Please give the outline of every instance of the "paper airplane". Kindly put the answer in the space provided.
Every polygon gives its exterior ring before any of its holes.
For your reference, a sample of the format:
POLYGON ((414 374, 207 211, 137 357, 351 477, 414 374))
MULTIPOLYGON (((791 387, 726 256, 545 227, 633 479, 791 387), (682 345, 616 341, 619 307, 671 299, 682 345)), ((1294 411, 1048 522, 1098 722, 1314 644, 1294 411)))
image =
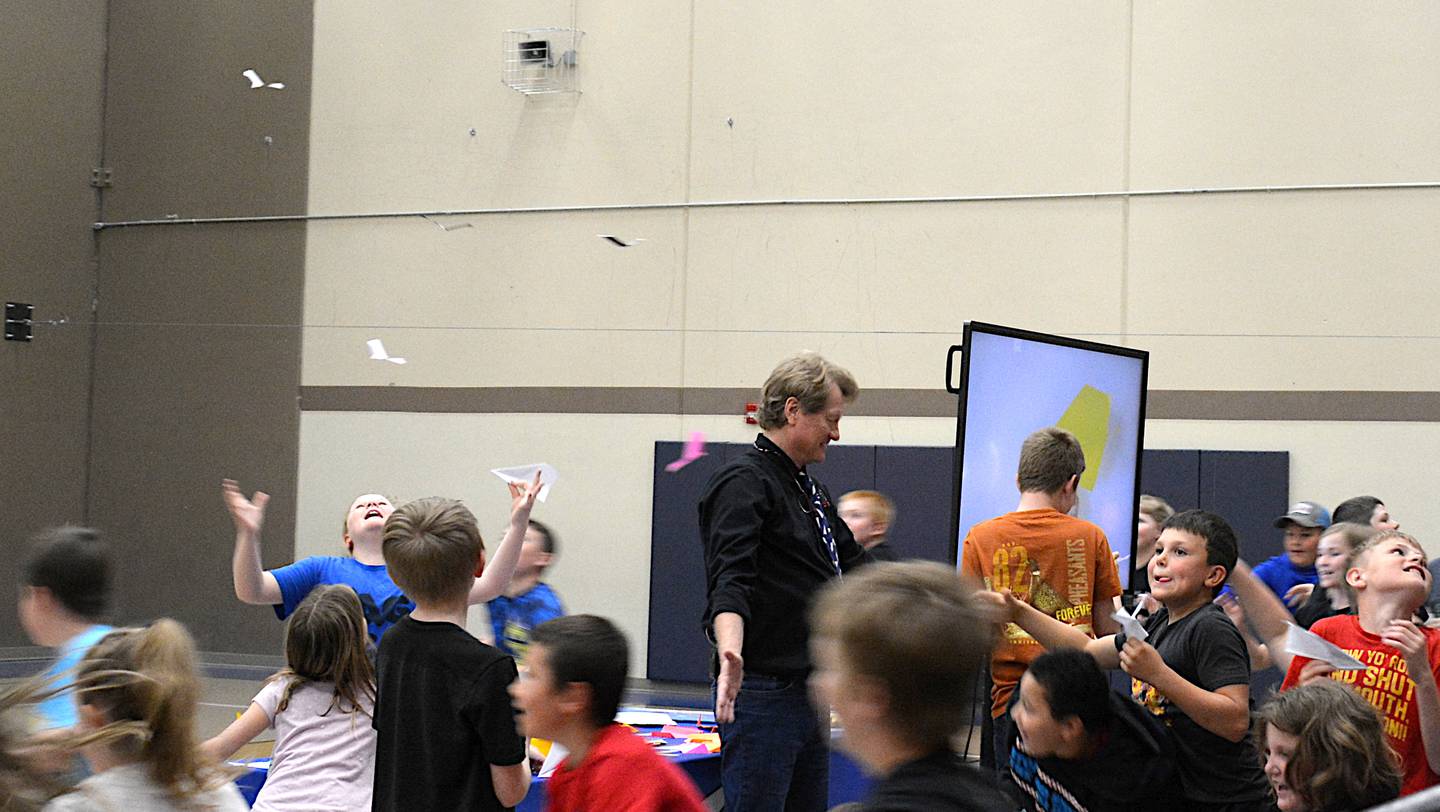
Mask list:
POLYGON ((665 466, 665 470, 672 473, 677 472, 699 458, 707 455, 705 449, 705 435, 701 432, 692 432, 685 444, 680 457, 665 466))
POLYGON ((1142 642, 1147 640, 1148 634, 1141 623, 1122 608, 1112 613, 1112 618, 1119 622, 1128 639, 1133 639, 1142 642))
POLYGON ((595 236, 608 241, 614 245, 621 248, 631 247, 638 243, 648 241, 644 238, 637 238, 626 241, 616 236, 607 234, 598 234, 595 236))
POLYGON ((1366 665, 1336 645, 1314 633, 1288 622, 1285 650, 1291 654, 1325 662, 1342 671, 1357 670, 1362 671, 1367 669, 1366 665))
POLYGON ((381 339, 371 339, 366 342, 370 353, 369 358, 373 360, 387 361, 394 364, 403 365, 407 363, 406 358, 390 356, 386 351, 381 339))
POLYGON ((559 476, 555 468, 547 463, 534 464, 494 469, 490 472, 506 482, 522 485, 526 485, 534 481, 535 472, 540 471, 541 481, 541 487, 536 497, 540 501, 546 501, 552 485, 558 480, 559 476))
POLYGON ((250 89, 257 89, 263 87, 280 90, 285 88, 285 84, 278 82, 267 83, 259 77, 258 73, 253 69, 247 69, 241 75, 250 81, 250 89))

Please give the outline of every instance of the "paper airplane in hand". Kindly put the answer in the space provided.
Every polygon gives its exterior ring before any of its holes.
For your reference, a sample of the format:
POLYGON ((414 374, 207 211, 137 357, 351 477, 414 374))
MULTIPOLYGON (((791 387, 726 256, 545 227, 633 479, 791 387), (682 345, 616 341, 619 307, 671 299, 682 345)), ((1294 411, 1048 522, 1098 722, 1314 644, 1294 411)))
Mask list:
POLYGON ((536 497, 540 501, 546 501, 551 487, 558 479, 558 472, 554 467, 546 463, 533 464, 494 469, 490 472, 506 482, 522 485, 526 485, 532 482, 537 471, 541 473, 541 487, 536 497))
POLYGON ((1285 650, 1291 654, 1325 662, 1342 671, 1351 670, 1366 670, 1367 666, 1342 649, 1316 634, 1292 623, 1288 623, 1285 650))
POLYGON ((1119 622, 1128 639, 1133 639, 1142 642, 1147 640, 1148 634, 1141 623, 1122 608, 1112 613, 1112 618, 1119 622))
POLYGON ((705 449, 705 435, 701 432, 692 432, 685 444, 680 457, 666 465, 665 470, 672 473, 677 472, 699 458, 707 455, 705 449))
POLYGON ((373 360, 387 361, 394 364, 403 365, 407 363, 406 358, 390 356, 385 349, 381 339, 371 339, 366 342, 370 353, 369 358, 373 360))

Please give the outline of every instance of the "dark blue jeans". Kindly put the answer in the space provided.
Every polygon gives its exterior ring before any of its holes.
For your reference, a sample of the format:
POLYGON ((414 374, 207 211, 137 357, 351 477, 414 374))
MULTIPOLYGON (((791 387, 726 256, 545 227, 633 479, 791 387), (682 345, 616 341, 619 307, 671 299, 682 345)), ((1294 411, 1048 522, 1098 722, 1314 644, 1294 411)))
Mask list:
POLYGON ((810 704, 804 679, 786 680, 747 673, 735 704, 735 722, 718 726, 722 742, 722 782, 727 812, 824 812, 828 807, 829 726, 810 704))

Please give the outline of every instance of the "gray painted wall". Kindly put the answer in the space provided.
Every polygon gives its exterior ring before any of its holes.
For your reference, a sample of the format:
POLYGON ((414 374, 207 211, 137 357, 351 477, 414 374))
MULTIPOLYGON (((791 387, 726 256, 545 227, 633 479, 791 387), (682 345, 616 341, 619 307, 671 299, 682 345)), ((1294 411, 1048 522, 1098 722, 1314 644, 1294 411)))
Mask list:
MULTIPOLYGON (((6 111, 0 136, 0 195, 6 210, 4 234, 0 241, 0 300, 32 303, 38 320, 68 319, 64 326, 36 325, 32 343, 0 342, 0 531, 0 548, 14 573, 27 536, 46 525, 85 519, 86 450, 91 351, 90 306, 94 278, 92 223, 96 218, 96 191, 89 186, 90 172, 99 159, 106 6, 104 0, 62 3, 0 3, 0 106, 6 111)), ((0 647, 26 646, 30 643, 14 619, 18 578, 6 574, 0 582, 0 647)))

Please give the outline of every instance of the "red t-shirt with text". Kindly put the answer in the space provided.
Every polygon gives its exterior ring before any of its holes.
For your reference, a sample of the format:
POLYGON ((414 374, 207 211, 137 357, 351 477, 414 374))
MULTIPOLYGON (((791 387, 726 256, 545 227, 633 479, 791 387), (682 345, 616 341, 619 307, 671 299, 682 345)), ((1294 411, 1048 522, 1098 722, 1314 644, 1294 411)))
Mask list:
POLYGON ((640 737, 620 725, 612 724, 600 730, 590 749, 580 764, 572 766, 568 757, 548 780, 544 810, 551 812, 707 812, 698 790, 682 770, 659 755, 640 737))
MULTIPOLYGON (((1311 627, 1311 631, 1340 647, 1368 666, 1365 671, 1334 671, 1329 675, 1332 679, 1349 685, 1381 712, 1387 740, 1400 757, 1403 775, 1401 794, 1407 795, 1440 783, 1440 776, 1430 769, 1426 758, 1414 682, 1409 676, 1405 661, 1399 650, 1382 642, 1380 637, 1364 631, 1355 615, 1345 615, 1321 619, 1311 627)), ((1440 630, 1420 627, 1425 636, 1431 672, 1440 678, 1440 630)), ((1288 690, 1297 684, 1300 672, 1310 658, 1294 656, 1280 690, 1288 690)))

